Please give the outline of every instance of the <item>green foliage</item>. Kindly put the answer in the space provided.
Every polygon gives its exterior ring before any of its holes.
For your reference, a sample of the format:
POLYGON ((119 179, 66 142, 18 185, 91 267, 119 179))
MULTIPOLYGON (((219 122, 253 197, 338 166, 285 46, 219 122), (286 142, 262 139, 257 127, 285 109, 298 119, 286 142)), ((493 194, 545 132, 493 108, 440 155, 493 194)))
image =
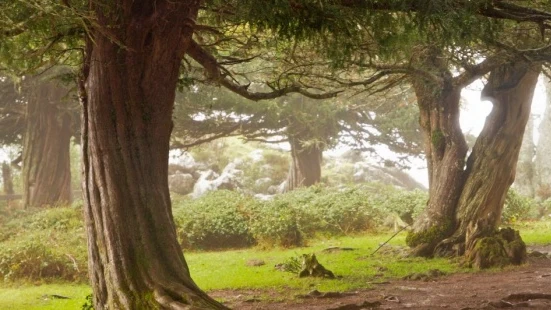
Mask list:
POLYGON ((3 215, 0 219, 0 266, 0 276, 5 280, 27 279, 32 280, 57 278, 74 281, 85 281, 87 274, 87 256, 86 241, 82 219, 82 212, 80 207, 58 207, 54 208, 21 210, 3 215))
POLYGON ((433 146, 437 148, 441 146, 441 145, 444 141, 444 136, 442 131, 438 129, 431 133, 431 142, 433 146))
POLYGON ((332 236, 337 235, 348 235, 376 229, 382 226, 389 214, 406 215, 410 217, 417 214, 424 208, 426 201, 426 193, 419 191, 406 191, 374 183, 365 185, 351 187, 338 190, 321 186, 302 188, 280 195, 269 201, 260 201, 248 196, 226 190, 211 192, 196 200, 186 200, 175 203, 174 214, 179 238, 183 247, 194 249, 218 249, 228 247, 241 247, 257 244, 263 247, 270 247, 274 246, 291 247, 304 245, 310 239, 318 235, 332 236))
POLYGON ((82 305, 81 309, 84 310, 94 310, 93 303, 93 296, 94 295, 90 294, 86 296, 86 300, 84 304, 82 305))
POLYGON ((528 197, 521 195, 516 191, 514 189, 510 189, 507 194, 501 217, 502 222, 507 223, 511 223, 515 222, 519 220, 525 220, 533 217, 536 207, 534 200, 528 197))
POLYGON ((323 194, 315 197, 309 205, 304 206, 305 211, 310 213, 311 220, 306 222, 308 231, 314 232, 320 230, 324 233, 331 234, 349 234, 367 230, 375 227, 377 223, 383 216, 378 209, 374 207, 369 198, 369 193, 362 190, 362 187, 353 187, 338 191, 331 191, 325 190, 323 194), (317 224, 321 227, 316 228, 317 224))
POLYGON ((77 266, 72 263, 69 257, 57 252, 57 253, 47 245, 43 244, 38 240, 14 243, 10 245, 4 245, 0 250, 0 276, 6 281, 17 279, 35 280, 44 279, 61 279, 73 281, 83 277, 77 266))
POLYGON ((288 258, 282 263, 276 265, 276 268, 279 270, 292 273, 294 274, 298 274, 302 268, 302 264, 303 256, 301 255, 295 254, 295 255, 288 258))
POLYGON ((214 249, 238 247, 243 247, 253 245, 253 240, 247 224, 249 215, 249 204, 254 203, 252 199, 236 192, 222 190, 207 193, 206 195, 196 200, 188 200, 182 201, 174 206, 173 213, 177 228, 177 232, 181 245, 186 248, 199 249, 214 249))
POLYGON ((280 196, 273 200, 262 203, 257 205, 251 210, 250 225, 251 232, 258 244, 265 247, 277 245, 284 247, 298 246, 303 245, 305 241, 304 234, 301 230, 301 225, 302 220, 308 220, 298 207, 301 203, 305 203, 305 196, 311 192, 295 191, 294 192, 280 196))

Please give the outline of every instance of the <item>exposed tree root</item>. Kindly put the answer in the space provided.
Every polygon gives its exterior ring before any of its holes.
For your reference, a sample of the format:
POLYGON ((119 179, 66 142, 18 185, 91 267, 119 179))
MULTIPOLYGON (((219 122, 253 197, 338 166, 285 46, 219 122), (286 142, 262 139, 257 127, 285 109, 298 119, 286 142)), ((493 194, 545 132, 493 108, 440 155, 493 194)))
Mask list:
POLYGON ((508 301, 528 301, 536 299, 544 299, 551 300, 551 294, 541 293, 514 293, 516 294, 511 294, 502 299, 508 301))

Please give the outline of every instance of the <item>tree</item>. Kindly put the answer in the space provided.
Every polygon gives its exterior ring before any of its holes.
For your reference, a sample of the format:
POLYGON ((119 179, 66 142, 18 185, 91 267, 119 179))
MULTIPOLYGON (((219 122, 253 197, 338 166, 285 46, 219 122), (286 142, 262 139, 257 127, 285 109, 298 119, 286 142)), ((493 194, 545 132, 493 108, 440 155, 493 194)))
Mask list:
POLYGON ((177 100, 175 129, 173 147, 189 147, 221 137, 233 135, 241 135, 248 141, 259 141, 265 143, 277 143, 288 142, 290 146, 291 163, 284 191, 288 191, 303 186, 310 186, 321 181, 321 168, 323 151, 334 147, 340 142, 360 150, 367 150, 378 144, 386 144, 394 151, 416 155, 421 149, 417 116, 413 102, 408 102, 408 90, 393 91, 386 94, 372 97, 357 95, 353 97, 343 96, 331 99, 317 100, 298 95, 289 95, 259 104, 232 94, 226 90, 200 85, 192 92, 182 96, 177 100), (397 106, 403 107, 398 111, 397 106))
POLYGON ((70 203, 72 199, 70 160, 70 145, 73 134, 74 118, 68 110, 72 99, 67 88, 63 87, 59 81, 43 81, 34 78, 24 89, 28 93, 26 109, 26 127, 24 136, 22 173, 23 185, 23 204, 27 207, 32 206, 55 205, 61 203, 70 203))
POLYGON ((514 179, 516 164, 524 130, 528 117, 533 93, 539 72, 539 65, 513 58, 489 56, 473 70, 466 71, 461 75, 453 77, 447 63, 431 48, 424 53, 420 53, 421 66, 426 69, 431 68, 432 79, 417 79, 412 82, 416 90, 421 116, 420 122, 424 132, 426 152, 429 170, 429 187, 430 197, 425 211, 415 224, 413 232, 408 235, 407 243, 414 248, 414 253, 423 256, 461 254, 482 238, 489 237, 497 226, 507 191, 514 179), (494 107, 470 155, 467 157, 468 148, 459 124, 459 99, 461 89, 487 70, 492 70, 483 94, 493 102, 494 107), (472 227, 488 233, 482 234, 475 233, 472 227))
MULTIPOLYGON (((206 295, 193 282, 176 238, 167 184, 168 155, 173 103, 182 59, 187 53, 213 73, 212 78, 243 94, 247 88, 237 88, 226 75, 221 74, 219 64, 206 56, 192 37, 194 31, 199 32, 201 27, 195 24, 201 1, 172 1, 160 0, 153 2, 123 1, 98 1, 90 2, 75 19, 88 30, 82 76, 79 82, 80 96, 83 108, 82 142, 83 150, 85 214, 89 248, 90 272, 96 309, 203 308, 224 308, 206 295)), ((501 2, 489 1, 452 3, 446 2, 441 6, 422 5, 417 1, 394 1, 390 2, 370 1, 342 1, 343 4, 357 4, 365 14, 374 10, 395 11, 411 10, 420 12, 417 17, 422 21, 426 10, 454 9, 455 13, 467 7, 469 14, 481 14, 486 16, 507 17, 512 9, 501 2)), ((317 28, 321 12, 335 13, 332 1, 298 2, 274 2, 272 18, 264 20, 285 27, 308 24, 317 28), (314 6, 300 9, 301 4, 314 6)), ((250 6, 263 13, 254 19, 261 18, 272 12, 265 3, 238 2, 237 8, 250 6)), ((260 98, 273 97, 291 91, 302 91, 301 86, 291 85, 260 98)), ((206 2, 207 8, 213 8, 214 3, 231 7, 233 2, 206 2)), ((538 21, 548 21, 547 15, 537 15, 538 21)), ((56 16, 76 9, 51 12, 56 16)), ((348 30, 358 29, 357 24, 352 23, 348 30)), ((58 19, 45 18, 41 20, 54 22, 58 19)), ((508 18, 521 18, 525 15, 514 15, 508 18)), ((13 27, 13 33, 18 30, 25 27, 13 27)), ((252 20, 252 15, 239 15, 252 20)), ((345 19, 337 19, 342 25, 345 19)), ((290 31, 290 35, 301 35, 290 31)))
MULTIPOLYGON (((75 102, 71 97, 69 89, 50 73, 39 77, 26 77, 17 83, 6 78, 2 84, 2 98, 3 106, 0 124, 0 136, 5 145, 22 145, 22 153, 23 204, 25 207, 51 205, 71 202, 71 183, 69 150, 71 137, 77 134, 75 127, 77 121, 75 102)), ((53 75, 60 74, 59 70, 52 70, 53 75)))

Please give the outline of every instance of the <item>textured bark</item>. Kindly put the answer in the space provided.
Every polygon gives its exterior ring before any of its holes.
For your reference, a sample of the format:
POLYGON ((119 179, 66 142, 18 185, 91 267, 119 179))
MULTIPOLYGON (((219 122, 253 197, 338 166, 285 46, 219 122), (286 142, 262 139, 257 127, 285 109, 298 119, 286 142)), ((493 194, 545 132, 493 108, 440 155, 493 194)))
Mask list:
POLYGON ((168 187, 168 163, 169 139, 172 128, 172 111, 181 60, 193 34, 193 23, 198 11, 199 1, 160 1, 152 2, 127 1, 111 3, 96 7, 97 23, 92 39, 88 43, 88 59, 84 68, 85 92, 81 94, 83 109, 82 140, 83 154, 83 189, 85 200, 85 215, 88 238, 89 270, 94 296, 95 309, 217 309, 226 308, 202 292, 193 281, 176 236, 168 187))
POLYGON ((7 195, 12 195, 14 194, 13 181, 12 173, 10 165, 8 163, 4 162, 3 164, 2 162, 2 177, 4 193, 7 195))
POLYGON ((535 167, 534 159, 536 150, 533 138, 533 115, 531 114, 527 123, 524 135, 517 165, 517 171, 514 183, 514 188, 522 195, 530 197, 534 197, 535 193, 535 167))
POLYGON ((483 130, 476 142, 465 166, 467 147, 459 125, 459 88, 455 87, 451 75, 444 65, 438 63, 438 57, 430 57, 423 63, 426 67, 435 68, 442 85, 421 79, 413 82, 421 112, 420 122, 424 132, 429 174, 429 199, 426 210, 416 221, 413 232, 408 235, 407 241, 410 246, 414 247, 413 254, 425 256, 456 254, 463 254, 466 234, 469 226, 472 236, 489 234, 477 234, 474 230, 494 231, 498 223, 506 194, 514 179, 516 166, 525 126, 528 119, 533 93, 540 68, 521 61, 500 67, 492 71, 489 82, 483 92, 485 96, 492 99, 494 107, 487 119, 483 130))
POLYGON ((26 128, 24 137, 22 170, 23 190, 23 203, 25 207, 53 205, 71 202, 70 146, 71 132, 71 116, 63 112, 64 105, 68 105, 67 98, 68 90, 55 81, 42 81, 36 80, 27 91, 29 95, 26 113, 26 128))
POLYGON ((429 200, 425 210, 414 223, 414 233, 422 233, 431 229, 437 229, 437 236, 430 236, 430 240, 414 241, 410 243, 413 247, 421 244, 422 248, 415 250, 431 254, 436 244, 451 233, 456 210, 457 202, 460 196, 464 178, 464 166, 468 147, 460 127, 459 119, 460 113, 460 95, 461 89, 453 84, 452 74, 448 69, 447 64, 442 62, 440 56, 429 54, 419 60, 422 66, 435 69, 441 83, 440 85, 432 81, 420 79, 414 79, 413 84, 420 112, 420 124, 423 131, 425 151, 427 159, 429 178, 429 200))
POLYGON ((291 145, 291 154, 292 160, 284 192, 288 192, 300 187, 308 187, 320 182, 321 178, 321 169, 323 149, 318 145, 314 144, 310 144, 296 136, 293 136, 288 139, 291 145))
MULTIPOLYGON (((520 61, 513 64, 503 66, 496 70, 492 71, 487 84, 482 91, 482 96, 491 101, 494 107, 486 120, 484 128, 479 136, 467 163, 466 173, 468 174, 460 199, 456 217, 457 227, 454 236, 460 240, 464 239, 468 227, 477 224, 479 229, 495 229, 498 225, 507 192, 515 178, 516 166, 524 132, 530 113, 534 91, 540 71, 539 66, 520 61), (480 221, 484 222, 486 227, 481 227, 480 221)), ((468 245, 474 240, 465 240, 468 245)))
POLYGON ((544 199, 551 197, 551 138, 551 79, 544 77, 546 92, 546 100, 545 111, 539 127, 539 138, 536 153, 535 167, 536 173, 536 194, 539 198, 544 199))

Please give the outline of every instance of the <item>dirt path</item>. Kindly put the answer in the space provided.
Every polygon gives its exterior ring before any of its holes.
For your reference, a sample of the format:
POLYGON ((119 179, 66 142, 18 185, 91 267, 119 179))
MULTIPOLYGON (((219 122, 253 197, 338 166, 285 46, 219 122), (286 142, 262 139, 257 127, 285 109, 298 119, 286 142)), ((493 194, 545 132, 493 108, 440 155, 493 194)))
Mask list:
POLYGON ((303 309, 308 310, 321 309, 325 310, 396 309, 496 309, 504 308, 523 309, 551 309, 551 259, 545 258, 530 258, 529 263, 523 266, 507 269, 497 272, 483 272, 447 275, 441 276, 429 281, 399 280, 377 285, 375 289, 363 290, 342 294, 329 294, 325 297, 297 298, 293 296, 286 296, 274 292, 256 291, 218 291, 210 293, 215 297, 223 299, 227 305, 234 309, 303 309), (258 300, 255 296, 265 296, 270 295, 272 300, 284 300, 280 302, 270 302, 258 300), (518 296, 507 299, 511 294, 525 294, 518 296))

